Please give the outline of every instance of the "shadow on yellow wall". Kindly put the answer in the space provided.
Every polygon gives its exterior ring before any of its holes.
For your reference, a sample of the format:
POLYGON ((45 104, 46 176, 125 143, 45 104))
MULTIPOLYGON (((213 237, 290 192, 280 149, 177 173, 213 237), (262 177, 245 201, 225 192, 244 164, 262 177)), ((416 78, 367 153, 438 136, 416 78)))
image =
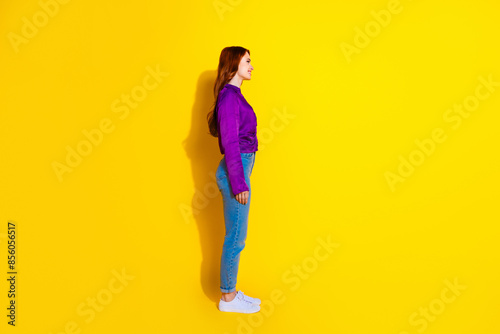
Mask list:
POLYGON ((213 94, 213 87, 216 77, 216 71, 204 71, 199 77, 196 88, 194 104, 192 108, 192 117, 191 128, 188 136, 183 143, 187 156, 190 160, 195 189, 191 204, 192 216, 198 227, 202 254, 202 260, 200 270, 200 280, 202 288, 207 297, 217 303, 220 298, 220 259, 225 232, 222 199, 215 180, 215 172, 222 157, 218 145, 217 138, 210 135, 206 116, 215 100, 213 94))

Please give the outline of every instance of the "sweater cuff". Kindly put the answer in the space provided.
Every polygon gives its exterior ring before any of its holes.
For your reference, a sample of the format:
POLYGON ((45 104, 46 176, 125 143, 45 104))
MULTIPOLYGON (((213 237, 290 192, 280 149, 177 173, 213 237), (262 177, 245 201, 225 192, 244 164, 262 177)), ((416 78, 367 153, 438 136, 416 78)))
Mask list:
POLYGON ((249 189, 246 183, 247 182, 245 182, 241 184, 231 185, 231 186, 233 193, 234 196, 244 191, 249 191, 249 189))

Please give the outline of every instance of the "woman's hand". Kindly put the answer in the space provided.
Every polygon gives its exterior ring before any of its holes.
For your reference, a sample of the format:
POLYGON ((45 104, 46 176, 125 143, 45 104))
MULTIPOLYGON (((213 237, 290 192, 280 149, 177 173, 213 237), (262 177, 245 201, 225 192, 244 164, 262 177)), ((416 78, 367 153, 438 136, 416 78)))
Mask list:
POLYGON ((242 204, 246 205, 248 202, 249 191, 244 191, 240 193, 239 193, 235 196, 237 201, 242 204))

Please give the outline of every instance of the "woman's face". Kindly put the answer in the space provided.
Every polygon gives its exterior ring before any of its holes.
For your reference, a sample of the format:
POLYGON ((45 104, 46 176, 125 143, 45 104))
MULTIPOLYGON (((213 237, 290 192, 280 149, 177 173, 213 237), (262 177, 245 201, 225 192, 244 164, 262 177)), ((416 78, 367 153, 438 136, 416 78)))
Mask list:
POLYGON ((250 62, 250 56, 247 51, 239 63, 238 74, 243 80, 250 80, 251 78, 251 72, 254 69, 250 62))

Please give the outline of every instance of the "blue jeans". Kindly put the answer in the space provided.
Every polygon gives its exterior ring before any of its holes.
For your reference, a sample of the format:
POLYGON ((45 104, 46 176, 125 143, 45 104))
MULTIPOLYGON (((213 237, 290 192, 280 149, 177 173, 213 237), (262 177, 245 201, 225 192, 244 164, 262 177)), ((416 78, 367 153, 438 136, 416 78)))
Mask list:
POLYGON ((228 293, 235 291, 240 257, 240 253, 244 248, 247 235, 248 218, 251 195, 250 177, 252 172, 255 160, 255 152, 250 153, 240 153, 242 161, 245 176, 245 180, 249 188, 249 192, 247 204, 243 205, 237 201, 231 189, 228 174, 225 157, 222 158, 219 164, 215 175, 218 187, 222 195, 225 226, 226 232, 222 251, 220 273, 220 285, 221 292, 228 293))

